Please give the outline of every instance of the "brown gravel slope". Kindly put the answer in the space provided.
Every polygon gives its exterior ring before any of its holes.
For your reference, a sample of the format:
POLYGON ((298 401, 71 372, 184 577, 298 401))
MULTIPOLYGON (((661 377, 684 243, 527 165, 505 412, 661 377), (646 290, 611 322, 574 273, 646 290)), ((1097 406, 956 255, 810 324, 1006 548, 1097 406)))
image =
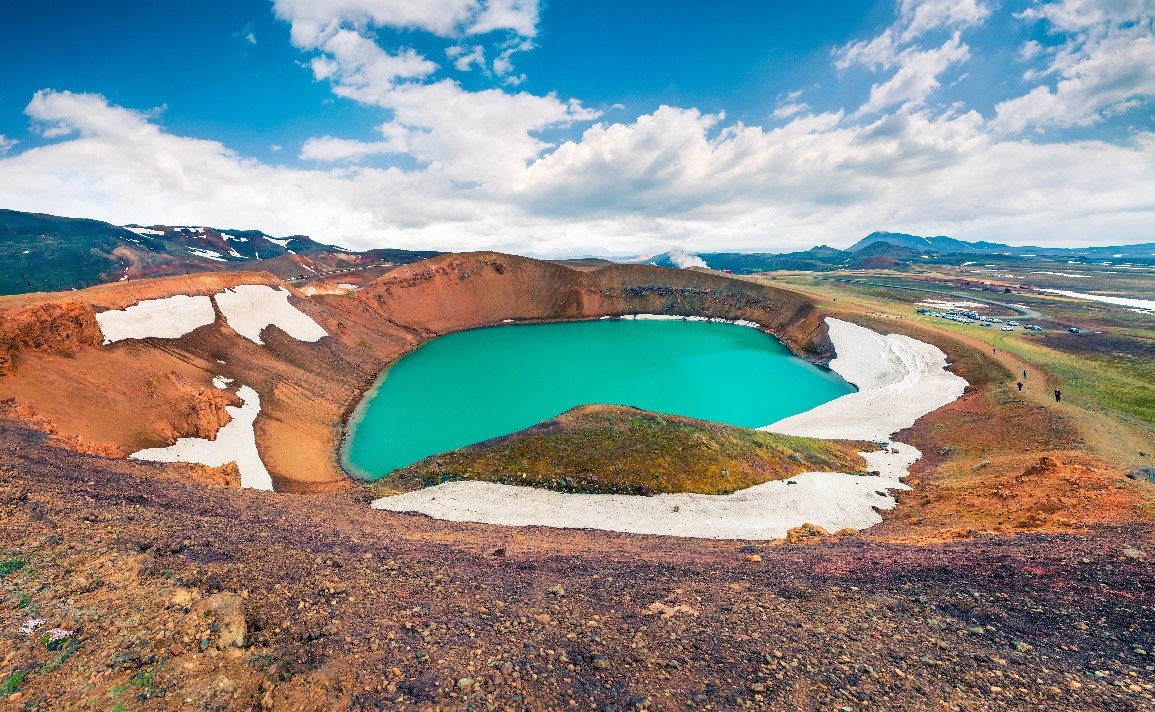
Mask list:
POLYGON ((8 421, 0 430, 0 682, 4 709, 237 710, 421 709, 608 710, 763 709, 1146 710, 1155 705, 1155 581, 1151 566, 1155 537, 1150 527, 1097 527, 1080 534, 976 538, 912 548, 845 536, 771 547, 594 532, 456 524, 369 510, 358 492, 296 497, 191 485, 159 467, 74 453, 45 443, 43 435, 8 421), (65 640, 46 645, 41 636, 54 627, 66 632, 65 640), (18 631, 29 618, 45 621, 33 637, 18 631))

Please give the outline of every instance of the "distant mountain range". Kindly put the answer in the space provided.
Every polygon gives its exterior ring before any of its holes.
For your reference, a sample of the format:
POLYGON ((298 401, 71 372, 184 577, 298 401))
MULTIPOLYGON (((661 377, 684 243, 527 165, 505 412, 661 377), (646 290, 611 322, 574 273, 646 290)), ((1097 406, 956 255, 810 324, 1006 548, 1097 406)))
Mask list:
POLYGON ((885 243, 895 247, 907 248, 921 252, 936 252, 945 254, 964 253, 975 253, 1011 250, 1009 246, 997 243, 983 242, 972 243, 945 236, 925 237, 901 233, 885 232, 874 232, 848 248, 847 252, 857 252, 871 245, 885 243))
POLYGON ((1065 259, 1076 262, 1127 261, 1137 264, 1155 264, 1155 243, 1120 246, 1065 248, 1008 245, 989 242, 968 242, 945 236, 924 237, 902 233, 874 232, 844 250, 823 245, 805 251, 786 253, 688 253, 678 250, 634 261, 670 267, 702 266, 692 260, 701 260, 711 269, 743 274, 779 270, 814 271, 829 271, 837 269, 883 269, 906 270, 915 262, 922 264, 961 264, 983 255, 1015 260, 1035 258, 1065 259))
POLYGON ((239 230, 208 227, 116 225, 89 219, 78 219, 0 209, 0 294, 63 290, 119 280, 218 270, 263 270, 287 278, 384 263, 405 264, 443 253, 436 252, 381 249, 357 252, 320 243, 301 235, 276 238, 256 230, 239 230))
MULTIPOLYGON (((304 235, 274 237, 259 231, 200 226, 136 225, 119 226, 95 220, 70 218, 0 209, 0 294, 64 290, 120 280, 219 270, 264 270, 285 279, 391 264, 405 264, 436 256, 442 252, 378 249, 358 252, 317 242, 304 235)), ((680 249, 631 261, 675 268, 708 268, 742 274, 776 270, 825 271, 840 269, 909 269, 913 263, 963 264, 985 254, 1006 259, 1050 258, 1086 262, 1123 259, 1138 264, 1155 264, 1155 243, 1124 246, 1073 248, 1018 247, 988 242, 968 242, 945 236, 926 237, 894 232, 874 232, 845 250, 822 245, 805 251, 788 253, 688 253, 680 249)))

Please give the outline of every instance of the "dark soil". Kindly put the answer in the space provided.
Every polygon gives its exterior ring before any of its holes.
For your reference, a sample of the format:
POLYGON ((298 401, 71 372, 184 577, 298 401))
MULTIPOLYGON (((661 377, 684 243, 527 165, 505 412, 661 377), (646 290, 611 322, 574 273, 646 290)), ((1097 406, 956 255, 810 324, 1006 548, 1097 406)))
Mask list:
POLYGON ((774 546, 592 532, 457 524, 369 510, 363 490, 312 496, 289 496, 185 484, 160 466, 94 457, 52 447, 43 435, 10 424, 0 429, 0 673, 5 709, 286 709, 652 709, 1071 709, 1149 710, 1155 705, 1155 575, 1155 533, 1150 526, 1100 527, 1081 533, 964 538, 947 544, 904 546, 858 537, 817 538, 811 543, 774 546), (224 643, 230 620, 203 613, 230 592, 241 595, 247 632, 244 648, 224 643), (55 627, 69 637, 47 645, 37 636, 55 627), (34 637, 18 630, 30 618, 46 621, 34 637))

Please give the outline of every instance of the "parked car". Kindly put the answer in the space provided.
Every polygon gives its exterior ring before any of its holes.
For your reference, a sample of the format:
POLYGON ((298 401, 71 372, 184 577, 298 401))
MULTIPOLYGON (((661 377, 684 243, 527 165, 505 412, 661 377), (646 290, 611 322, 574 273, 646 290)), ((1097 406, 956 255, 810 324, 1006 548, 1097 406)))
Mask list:
POLYGON ((1009 325, 1007 325, 1002 327, 1002 331, 1009 332, 1014 331, 1014 327, 1009 325))

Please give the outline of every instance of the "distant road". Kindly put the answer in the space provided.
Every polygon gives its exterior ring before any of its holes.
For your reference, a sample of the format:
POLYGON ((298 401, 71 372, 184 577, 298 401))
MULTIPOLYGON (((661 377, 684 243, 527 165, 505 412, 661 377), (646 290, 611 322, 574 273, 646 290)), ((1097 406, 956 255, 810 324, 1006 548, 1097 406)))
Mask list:
POLYGON ((1028 320, 1043 318, 1042 314, 1032 309, 1026 307, 969 295, 961 295, 957 293, 919 287, 910 287, 884 283, 844 278, 822 278, 826 280, 854 284, 928 293, 951 297, 956 300, 963 299, 998 306, 1012 311, 1019 315, 1019 319, 1028 320))
POLYGON ((288 282, 296 282, 305 281, 319 277, 328 276, 379 267, 393 266, 393 263, 384 262, 347 268, 317 272, 312 274, 289 278, 284 281, 288 282))

